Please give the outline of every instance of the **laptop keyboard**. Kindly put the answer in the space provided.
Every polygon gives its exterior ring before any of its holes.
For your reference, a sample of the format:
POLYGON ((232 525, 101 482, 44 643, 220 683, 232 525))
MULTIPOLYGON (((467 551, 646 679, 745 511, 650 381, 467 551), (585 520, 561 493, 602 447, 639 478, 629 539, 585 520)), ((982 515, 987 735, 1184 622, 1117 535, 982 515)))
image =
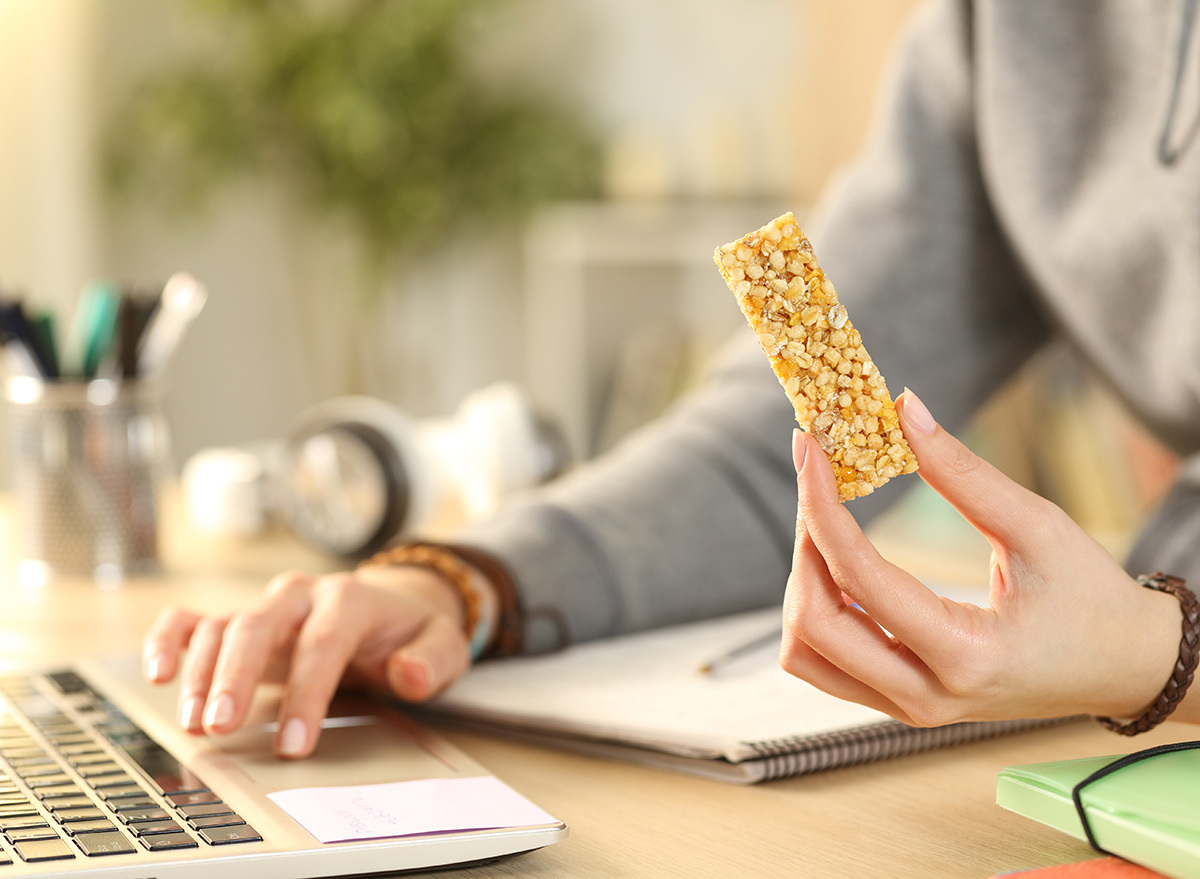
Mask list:
POLYGON ((199 779, 80 676, 68 671, 0 676, 0 878, 7 868, 19 863, 122 856, 261 841, 262 837, 199 779))

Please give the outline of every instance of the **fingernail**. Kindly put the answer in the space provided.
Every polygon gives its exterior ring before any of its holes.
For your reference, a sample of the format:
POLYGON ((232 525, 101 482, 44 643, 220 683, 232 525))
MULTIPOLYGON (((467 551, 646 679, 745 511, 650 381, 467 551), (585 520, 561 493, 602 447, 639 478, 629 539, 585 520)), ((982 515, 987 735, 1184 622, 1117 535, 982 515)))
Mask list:
POLYGON ((191 730, 199 728, 201 724, 201 718, 203 707, 203 700, 198 696, 193 696, 183 701, 180 713, 180 724, 184 729, 191 730))
POLYGON ((431 666, 423 657, 411 655, 406 658, 403 672, 406 682, 414 693, 421 694, 429 692, 432 688, 433 675, 431 666))
POLYGON ((286 722, 282 729, 279 742, 279 753, 286 756, 298 756, 304 753, 307 743, 308 734, 306 724, 299 718, 293 717, 286 722))
POLYGON ((160 654, 156 654, 149 657, 146 662, 145 669, 146 678, 150 681, 156 683, 162 680, 163 672, 165 665, 165 658, 160 654))
POLYGON ((228 724, 233 716, 233 700, 229 694, 221 693, 217 699, 209 704, 207 712, 205 725, 210 728, 219 728, 228 724))
POLYGON ((792 451, 795 470, 799 474, 803 467, 807 451, 807 444, 803 432, 797 428, 793 428, 792 451))
POLYGON ((905 387, 903 398, 902 415, 905 421, 913 428, 922 434, 930 434, 936 429, 936 423, 928 409, 914 392, 905 387))

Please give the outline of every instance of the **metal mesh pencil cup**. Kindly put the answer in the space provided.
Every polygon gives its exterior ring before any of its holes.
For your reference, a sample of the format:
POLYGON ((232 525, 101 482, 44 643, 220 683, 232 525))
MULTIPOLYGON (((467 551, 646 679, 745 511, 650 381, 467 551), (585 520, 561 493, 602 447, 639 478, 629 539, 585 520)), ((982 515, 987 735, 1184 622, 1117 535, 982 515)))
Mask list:
POLYGON ((109 381, 49 382, 11 377, 6 387, 13 454, 17 528, 17 575, 23 581, 36 583, 57 576, 91 576, 103 585, 116 583, 128 576, 155 571, 158 557, 158 491, 169 454, 168 433, 161 409, 162 392, 157 384, 109 381))

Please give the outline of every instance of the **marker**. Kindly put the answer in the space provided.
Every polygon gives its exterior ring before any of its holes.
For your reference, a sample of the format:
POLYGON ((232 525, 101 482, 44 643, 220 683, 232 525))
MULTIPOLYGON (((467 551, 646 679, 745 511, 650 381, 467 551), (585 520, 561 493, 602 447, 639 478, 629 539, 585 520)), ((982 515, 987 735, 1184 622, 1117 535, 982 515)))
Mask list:
POLYGON ((181 272, 169 277, 160 296, 158 308, 152 316, 138 350, 137 363, 137 372, 140 377, 155 378, 161 375, 180 341, 188 325, 201 311, 207 298, 206 288, 190 274, 181 272))
POLYGON ((48 377, 48 367, 43 361, 20 302, 16 301, 0 301, 0 342, 3 346, 5 367, 14 376, 20 375, 42 379, 48 377))
POLYGON ((31 315, 29 322, 32 340, 37 350, 37 357, 47 378, 56 379, 60 377, 60 370, 57 352, 58 348, 55 331, 53 315, 47 312, 41 311, 31 315))
POLYGON ((112 349, 117 330, 117 323, 121 300, 121 292, 112 284, 99 284, 94 287, 94 295, 91 300, 91 307, 87 322, 82 365, 83 375, 90 377, 95 376, 101 362, 112 349))
POLYGON ((114 286, 106 282, 95 281, 87 284, 81 292, 71 317, 64 346, 61 352, 61 368, 64 374, 75 376, 87 376, 94 373, 104 352, 100 347, 110 345, 120 293, 114 286))

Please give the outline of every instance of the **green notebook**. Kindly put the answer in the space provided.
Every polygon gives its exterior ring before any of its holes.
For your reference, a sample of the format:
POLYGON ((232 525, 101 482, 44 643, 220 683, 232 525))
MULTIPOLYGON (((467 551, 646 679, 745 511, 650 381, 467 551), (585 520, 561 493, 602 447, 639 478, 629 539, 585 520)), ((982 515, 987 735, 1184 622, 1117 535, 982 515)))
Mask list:
MULTIPOLYGON (((1084 786, 1079 796, 1097 847, 1177 879, 1200 879, 1200 748, 1191 743, 1189 749, 1157 753, 1123 767, 1084 786)), ((1088 776, 1123 757, 1111 756, 1015 766, 1004 769, 997 777, 997 804, 1084 840, 1088 839, 1073 798, 1073 788, 1088 776)))

